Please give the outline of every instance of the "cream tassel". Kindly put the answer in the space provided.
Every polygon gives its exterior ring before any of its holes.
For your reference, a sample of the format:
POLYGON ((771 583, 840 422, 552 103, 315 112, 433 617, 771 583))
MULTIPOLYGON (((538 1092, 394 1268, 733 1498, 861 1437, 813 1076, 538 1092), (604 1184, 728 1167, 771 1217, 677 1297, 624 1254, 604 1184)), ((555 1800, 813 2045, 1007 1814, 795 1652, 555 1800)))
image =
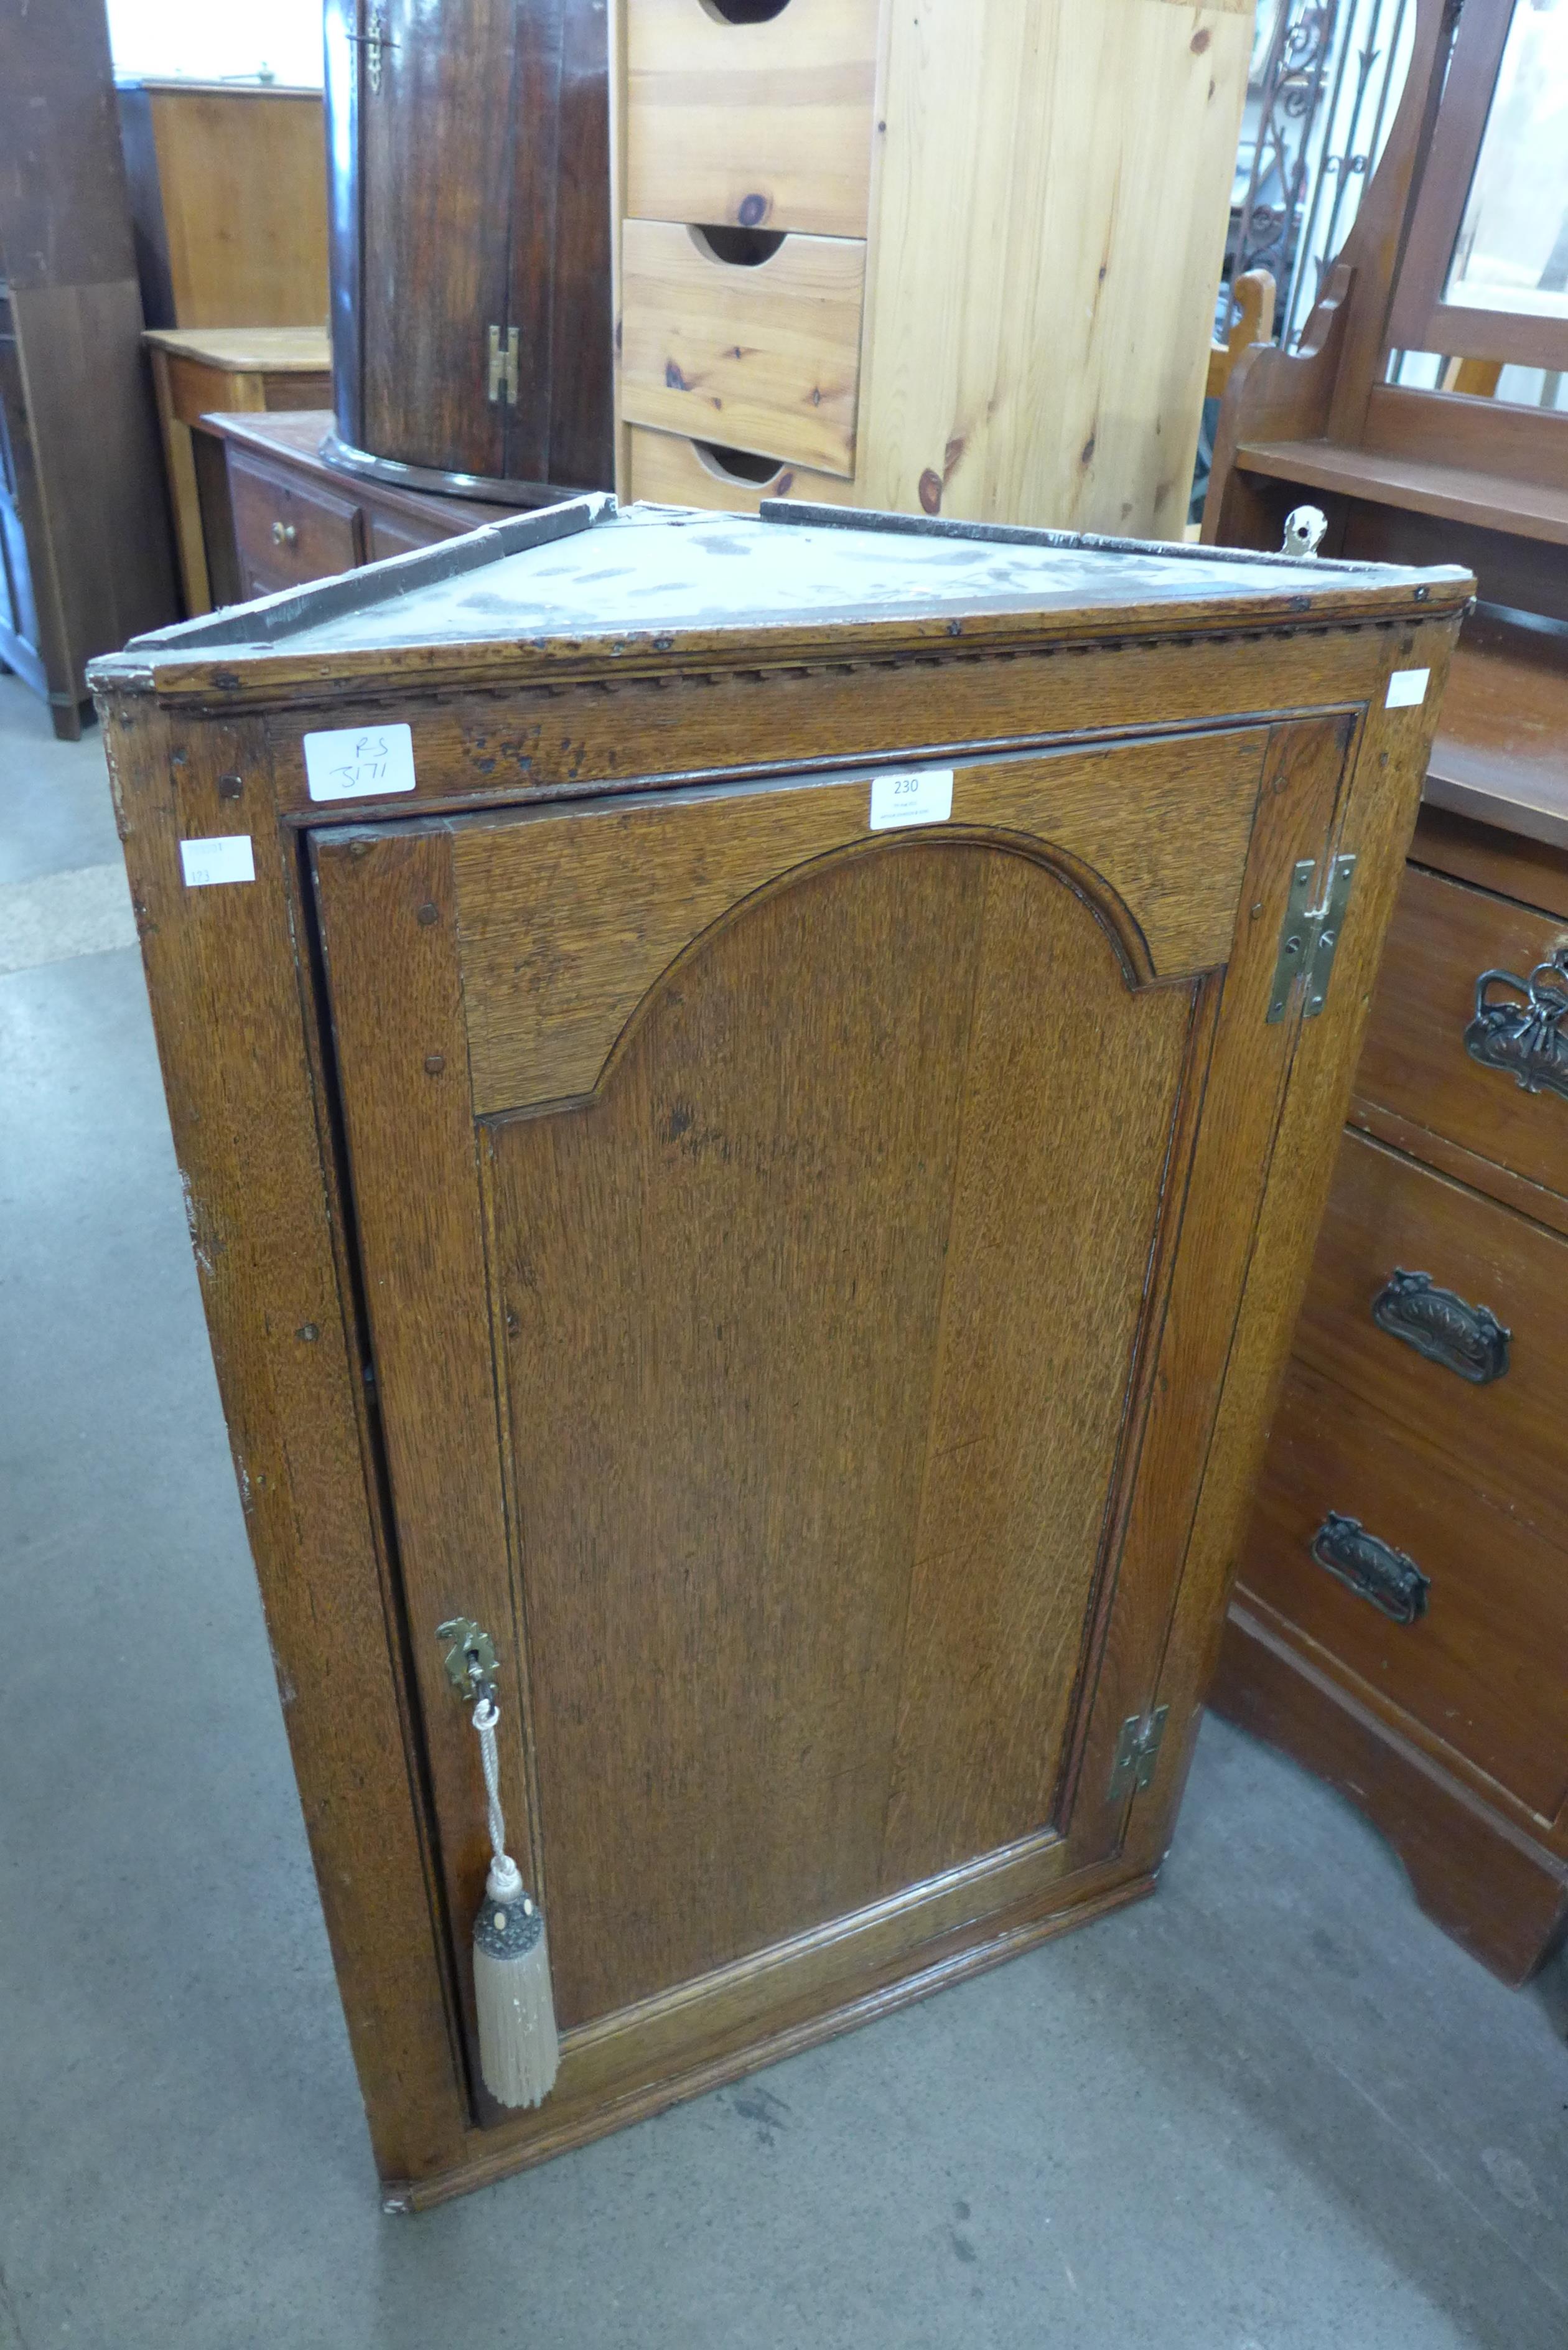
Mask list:
POLYGON ((509 2107, 536 2106, 555 2085, 558 2065, 558 2046, 544 1919, 538 1906, 525 1893, 519 1869, 505 1850, 505 1825, 500 1802, 495 1733, 499 1710, 491 1695, 482 1692, 473 1706, 472 1719, 480 1742, 493 1853, 486 1890, 473 1929, 473 1965, 482 2077, 496 2101, 509 2107))

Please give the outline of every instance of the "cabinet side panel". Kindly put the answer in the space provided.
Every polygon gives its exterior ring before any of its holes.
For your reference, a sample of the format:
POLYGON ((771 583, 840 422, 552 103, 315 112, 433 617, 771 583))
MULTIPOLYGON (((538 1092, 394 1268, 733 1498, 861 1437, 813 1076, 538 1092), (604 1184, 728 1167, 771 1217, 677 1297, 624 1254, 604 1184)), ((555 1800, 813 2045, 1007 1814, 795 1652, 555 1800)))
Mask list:
POLYGON ((1168 0, 980 0, 949 10, 893 0, 871 255, 857 464, 857 501, 868 506, 1168 536, 1179 536, 1186 515, 1251 35, 1251 5, 1173 6, 1168 0))
POLYGON ((383 2178, 409 2178, 451 2164, 462 2142, 462 2112, 379 1566, 358 1410, 359 1344, 339 1284, 330 1217, 334 1185, 320 1134, 295 947, 303 929, 292 896, 293 842, 271 815, 267 758, 259 726, 171 724, 144 702, 129 697, 106 708, 106 736, 176 1148, 221 1390, 284 1700, 285 1716, 350 2035, 383 2178), (249 884, 188 890, 181 879, 180 839, 244 829, 251 831, 256 879, 249 884))

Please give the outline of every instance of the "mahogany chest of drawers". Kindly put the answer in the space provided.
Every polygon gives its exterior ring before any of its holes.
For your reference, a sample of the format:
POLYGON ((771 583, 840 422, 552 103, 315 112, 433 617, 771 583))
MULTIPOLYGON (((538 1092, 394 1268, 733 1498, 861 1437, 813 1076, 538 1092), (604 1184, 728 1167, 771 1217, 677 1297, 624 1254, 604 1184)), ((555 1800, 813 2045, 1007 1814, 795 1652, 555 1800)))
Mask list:
POLYGON ((504 518, 511 509, 462 497, 403 488, 348 473, 323 458, 320 447, 332 428, 331 412, 314 409, 271 414, 208 413, 191 435, 200 491, 201 528, 214 603, 227 605, 298 587, 438 543, 504 518))
POLYGON ((1423 816, 1390 931, 1334 1180, 1212 1697, 1219 1710, 1285 1747, 1350 1795, 1391 1839, 1428 1912, 1507 1980, 1521 1981, 1549 1954, 1568 1921, 1568 852, 1431 807, 1423 816))
POLYGON ((1169 1834, 1272 1398, 1304 1277, 1469 574, 1292 561, 774 506, 759 519, 634 507, 585 499, 140 640, 96 671, 195 1250, 302 1794, 387 2200, 405 2209, 541 2158, 957 1978, 1150 1889, 1169 1834), (511 1846, 545 1910, 561 2070, 540 2105, 502 2106, 482 2084, 469 1933, 490 1860, 480 1756, 449 1663, 493 1647, 499 1785, 511 1846))

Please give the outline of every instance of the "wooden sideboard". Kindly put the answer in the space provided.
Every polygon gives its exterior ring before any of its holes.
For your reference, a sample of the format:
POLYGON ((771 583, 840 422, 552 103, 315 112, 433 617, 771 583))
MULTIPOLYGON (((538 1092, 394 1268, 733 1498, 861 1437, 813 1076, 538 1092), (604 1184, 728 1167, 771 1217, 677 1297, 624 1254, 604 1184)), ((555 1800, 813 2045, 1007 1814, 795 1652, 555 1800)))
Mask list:
POLYGON ((623 495, 748 510, 778 496, 967 518, 1179 536, 1186 520, 1252 32, 1251 4, 1174 8, 1140 0, 977 0, 939 8, 895 0, 614 0, 612 61, 618 244, 618 484, 623 495))
POLYGON ((305 1803, 388 2203, 406 2210, 548 2156, 990 1964, 1148 1891, 1168 1842, 1270 1400, 1294 1315, 1469 574, 1355 568, 775 504, 757 519, 579 501, 141 640, 96 670, 196 1254, 305 1803), (489 1633, 509 1845, 546 1915, 560 2075, 537 2107, 499 2106, 477 2064, 471 1932, 491 1859, 478 1741, 449 1670, 489 1633), (1302 922, 1303 868, 1344 917, 1302 922))
POLYGON ((193 465, 199 492, 203 550, 215 605, 225 605, 327 577, 472 531, 514 510, 465 498, 404 490, 350 475, 323 459, 320 447, 334 425, 330 411, 297 411, 260 414, 206 414, 192 434, 193 465))
POLYGON ((144 338, 150 352, 172 508, 186 613, 192 617, 210 611, 213 602, 208 571, 192 432, 208 412, 320 411, 331 396, 330 356, 326 330, 305 328, 237 328, 149 329, 144 338))
MULTIPOLYGON (((1203 535, 1221 544, 1272 544, 1289 507, 1317 503, 1336 556, 1469 562, 1483 599, 1460 636, 1427 780, 1426 801, 1377 985, 1337 1174, 1269 1451, 1212 1701, 1343 1788, 1391 1839, 1428 1912, 1508 1981, 1526 1978, 1568 1928, 1568 1567, 1563 1411, 1568 1357, 1568 414, 1453 393, 1414 391, 1386 379, 1396 321, 1430 315, 1434 217, 1450 239, 1489 109, 1490 81, 1511 23, 1511 0, 1469 0, 1451 54, 1452 13, 1421 0, 1410 77, 1385 155, 1298 354, 1255 348, 1237 365, 1221 411, 1203 535), (1423 284, 1401 282, 1412 254, 1423 284)), ((1512 331, 1568 367, 1568 322, 1541 307, 1512 331)), ((1473 356, 1491 329, 1472 307, 1452 348, 1473 356)))

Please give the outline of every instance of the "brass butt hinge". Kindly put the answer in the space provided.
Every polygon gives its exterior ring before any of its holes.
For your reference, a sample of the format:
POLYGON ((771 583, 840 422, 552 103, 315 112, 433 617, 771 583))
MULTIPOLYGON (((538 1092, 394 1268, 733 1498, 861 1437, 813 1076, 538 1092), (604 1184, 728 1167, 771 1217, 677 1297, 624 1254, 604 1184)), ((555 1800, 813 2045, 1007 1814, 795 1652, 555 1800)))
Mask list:
POLYGON ((1324 902, 1314 908, 1312 903, 1316 866, 1314 859, 1301 859, 1294 865, 1266 1017, 1266 1024, 1282 1021, 1298 979, 1304 979, 1303 1019, 1316 1016, 1324 1008, 1339 935, 1347 908, 1357 859, 1352 853, 1333 858, 1324 902))
POLYGON ((1162 1704, 1146 1716, 1131 1716, 1125 1721, 1119 1732, 1107 1793, 1107 1801, 1117 1802, 1148 1787, 1153 1778, 1169 1709, 1162 1704))
POLYGON ((502 401, 514 408, 517 403, 520 330, 515 327, 510 328, 504 341, 500 327, 492 324, 488 329, 488 400, 492 405, 502 401))

